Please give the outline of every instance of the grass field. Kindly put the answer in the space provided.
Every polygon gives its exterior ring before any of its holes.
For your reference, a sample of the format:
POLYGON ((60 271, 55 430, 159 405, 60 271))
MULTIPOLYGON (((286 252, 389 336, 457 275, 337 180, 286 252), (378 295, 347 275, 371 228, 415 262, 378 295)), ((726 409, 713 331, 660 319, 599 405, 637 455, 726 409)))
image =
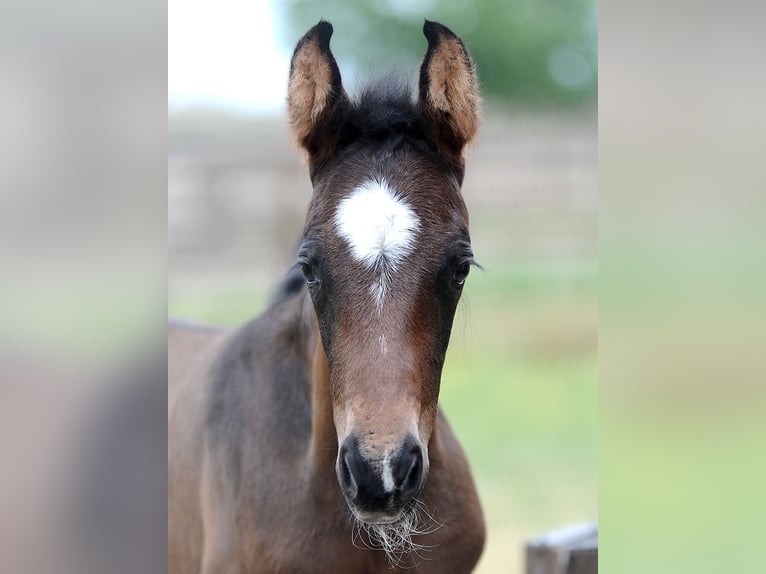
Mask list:
POLYGON ((568 523, 597 519, 596 461, 597 401, 597 364, 595 346, 595 297, 590 278, 582 274, 577 278, 527 272, 521 277, 473 277, 475 283, 467 292, 470 312, 465 333, 461 334, 459 317, 442 384, 442 403, 471 460, 478 483, 489 527, 488 543, 478 572, 523 572, 522 547, 526 539, 545 530, 568 523))

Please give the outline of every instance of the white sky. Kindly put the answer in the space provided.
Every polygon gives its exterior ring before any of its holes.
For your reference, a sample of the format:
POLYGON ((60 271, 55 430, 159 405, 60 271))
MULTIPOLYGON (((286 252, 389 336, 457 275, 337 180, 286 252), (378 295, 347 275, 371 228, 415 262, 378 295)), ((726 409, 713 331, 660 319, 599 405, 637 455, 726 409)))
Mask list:
POLYGON ((168 99, 170 109, 202 106, 247 113, 279 112, 283 107, 286 90, 290 55, 279 50, 274 32, 273 8, 269 0, 168 0, 168 99))

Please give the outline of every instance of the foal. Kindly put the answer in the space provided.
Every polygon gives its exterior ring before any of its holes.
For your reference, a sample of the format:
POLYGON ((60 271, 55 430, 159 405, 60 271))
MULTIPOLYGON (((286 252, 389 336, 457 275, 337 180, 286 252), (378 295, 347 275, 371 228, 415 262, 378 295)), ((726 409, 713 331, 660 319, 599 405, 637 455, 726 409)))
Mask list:
POLYGON ((477 131, 479 99, 474 65, 461 40, 443 25, 426 21, 423 30, 429 44, 420 72, 418 99, 413 103, 408 89, 380 85, 366 90, 354 101, 347 96, 330 47, 332 26, 324 20, 309 30, 296 46, 290 69, 288 108, 293 138, 306 150, 313 191, 296 264, 278 298, 264 314, 232 333, 188 326, 169 326, 168 570, 173 573, 308 573, 383 572, 410 568, 439 574, 471 572, 480 556, 485 537, 482 513, 466 459, 437 403, 442 369, 455 310, 473 259, 468 231, 468 216, 460 191, 464 171, 463 148, 477 131))

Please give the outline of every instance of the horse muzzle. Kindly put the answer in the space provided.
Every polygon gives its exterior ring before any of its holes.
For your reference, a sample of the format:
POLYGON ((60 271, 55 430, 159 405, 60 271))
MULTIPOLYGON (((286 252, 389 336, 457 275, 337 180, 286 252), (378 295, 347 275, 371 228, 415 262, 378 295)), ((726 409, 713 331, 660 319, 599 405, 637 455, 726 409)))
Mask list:
POLYGON ((382 524, 394 522, 400 518, 403 510, 422 490, 426 478, 427 460, 418 441, 409 433, 398 449, 394 452, 386 453, 381 460, 366 456, 359 447, 358 439, 353 435, 348 436, 339 450, 336 466, 337 478, 344 496, 351 510, 358 519, 369 524, 382 524))

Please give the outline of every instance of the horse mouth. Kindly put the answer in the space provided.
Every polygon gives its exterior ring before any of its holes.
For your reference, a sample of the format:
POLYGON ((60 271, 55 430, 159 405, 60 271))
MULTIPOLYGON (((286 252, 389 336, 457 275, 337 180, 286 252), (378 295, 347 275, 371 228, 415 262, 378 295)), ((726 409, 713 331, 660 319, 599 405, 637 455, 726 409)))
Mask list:
POLYGON ((383 525, 396 523, 403 517, 403 510, 394 513, 372 512, 359 510, 350 505, 350 509, 357 520, 368 525, 383 525))

